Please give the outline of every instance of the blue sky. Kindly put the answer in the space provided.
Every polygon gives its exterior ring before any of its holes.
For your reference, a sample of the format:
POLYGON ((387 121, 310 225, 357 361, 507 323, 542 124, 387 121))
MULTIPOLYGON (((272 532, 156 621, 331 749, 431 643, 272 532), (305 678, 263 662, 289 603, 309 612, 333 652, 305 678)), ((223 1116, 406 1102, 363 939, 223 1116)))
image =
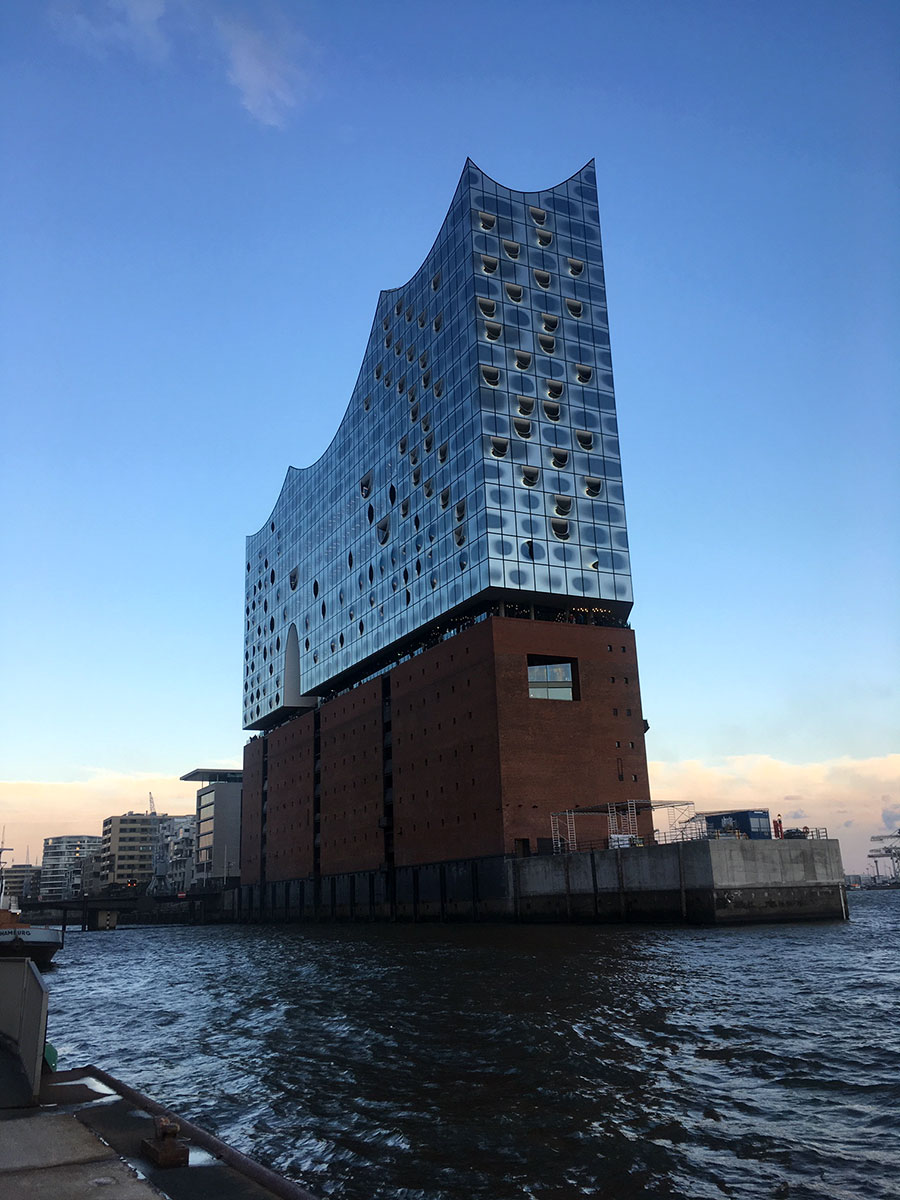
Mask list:
POLYGON ((20 841, 70 830, 95 794, 111 812, 142 806, 149 779, 169 802, 190 795, 176 777, 193 766, 239 761, 243 537, 265 521, 289 464, 306 465, 328 444, 350 395, 380 288, 401 284, 421 262, 444 215, 466 156, 508 186, 537 190, 597 159, 644 699, 658 798, 705 783, 719 796, 745 786, 776 809, 787 795, 811 815, 847 812, 860 839, 900 818, 898 751, 898 436, 900 7, 892 3, 777 2, 389 3, 189 0, 7 0, 0 8, 0 220, 6 235, 0 286, 5 673, 0 806, 20 841))

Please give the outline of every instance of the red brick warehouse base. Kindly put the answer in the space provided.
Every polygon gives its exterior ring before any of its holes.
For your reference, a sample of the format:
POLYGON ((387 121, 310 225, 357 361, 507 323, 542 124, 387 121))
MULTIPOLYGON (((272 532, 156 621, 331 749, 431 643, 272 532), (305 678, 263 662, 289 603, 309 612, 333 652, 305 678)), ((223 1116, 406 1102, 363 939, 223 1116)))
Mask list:
MULTIPOLYGON (((640 835, 651 834, 652 820, 634 634, 628 629, 491 617, 276 729, 249 742, 245 750, 241 882, 273 881, 500 854, 533 853, 546 847, 552 812, 636 800, 640 835), (561 677, 563 682, 542 687, 542 676, 561 677), (573 699, 543 698, 571 694, 573 699)), ((579 836, 606 837, 608 829, 605 816, 579 826, 579 836)))

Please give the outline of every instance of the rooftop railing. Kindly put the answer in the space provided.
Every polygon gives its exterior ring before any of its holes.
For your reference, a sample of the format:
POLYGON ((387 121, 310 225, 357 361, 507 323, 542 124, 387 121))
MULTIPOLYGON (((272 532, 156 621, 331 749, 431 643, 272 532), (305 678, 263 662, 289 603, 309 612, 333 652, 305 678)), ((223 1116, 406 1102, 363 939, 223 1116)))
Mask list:
POLYGON ((565 838, 560 838, 554 849, 554 853, 566 853, 572 851, 606 850, 620 848, 641 847, 699 841, 734 840, 819 840, 828 838, 827 828, 823 827, 785 830, 783 838, 779 839, 762 837, 754 839, 747 833, 739 830, 708 830, 700 826, 687 826, 664 831, 655 831, 649 836, 618 834, 605 838, 586 839, 576 838, 574 844, 570 846, 565 838))

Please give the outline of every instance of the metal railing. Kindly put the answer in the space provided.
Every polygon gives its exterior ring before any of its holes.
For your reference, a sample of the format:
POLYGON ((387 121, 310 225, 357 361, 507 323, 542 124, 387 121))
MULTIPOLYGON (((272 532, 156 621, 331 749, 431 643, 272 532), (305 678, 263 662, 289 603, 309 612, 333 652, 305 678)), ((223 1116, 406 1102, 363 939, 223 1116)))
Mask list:
MULTIPOLYGON (((708 831, 705 826, 694 824, 663 831, 654 831, 653 844, 666 844, 717 839, 718 833, 708 831)), ((722 831, 720 836, 729 837, 742 837, 747 836, 736 831, 722 831)))
POLYGON ((797 830, 786 830, 783 839, 766 838, 752 839, 748 833, 737 830, 708 830, 698 825, 663 831, 655 831, 649 836, 626 836, 621 834, 605 838, 568 840, 559 834, 554 839, 554 853, 559 853, 671 844, 699 841, 736 840, 812 840, 829 838, 827 828, 822 827, 797 830))

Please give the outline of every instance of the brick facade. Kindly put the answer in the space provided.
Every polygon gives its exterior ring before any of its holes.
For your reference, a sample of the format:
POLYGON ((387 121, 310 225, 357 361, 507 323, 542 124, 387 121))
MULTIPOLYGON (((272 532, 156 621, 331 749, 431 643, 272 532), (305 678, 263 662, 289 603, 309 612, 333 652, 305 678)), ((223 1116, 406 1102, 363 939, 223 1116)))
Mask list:
MULTIPOLYGON (((533 853, 538 839, 548 837, 551 812, 632 800, 648 806, 650 795, 634 633, 630 629, 602 628, 546 622, 498 620, 492 621, 498 702, 497 726, 501 763, 503 808, 503 853, 514 853, 516 840, 528 838, 533 853), (571 703, 529 697, 526 657, 530 654, 576 660, 580 699, 571 703)), ((608 822, 604 816, 592 820, 583 817, 578 834, 599 839, 607 836, 608 822)), ((653 828, 649 813, 644 810, 641 832, 647 836, 653 828)))
POLYGON ((381 681, 376 680, 365 683, 321 707, 321 873, 326 875, 379 868, 384 857, 384 834, 379 822, 383 814, 384 791, 381 681))
MULTIPOLYGON (((534 853, 550 839, 550 814, 569 808, 638 801, 640 833, 649 835, 652 823, 635 642, 632 630, 492 617, 391 669, 387 682, 379 676, 320 706, 320 794, 315 798, 314 714, 307 713, 248 743, 245 753, 242 881, 259 881, 264 741, 267 745, 266 880, 276 882, 315 874, 316 810, 319 814, 319 874, 328 875, 381 868, 392 843, 394 865, 401 866, 498 854, 534 853), (528 656, 574 663, 576 700, 536 699, 529 695, 528 656)), ((600 839, 609 832, 604 814, 581 818, 578 836, 600 839)))
POLYGON ((265 740, 256 736, 245 745, 243 764, 243 787, 241 811, 241 884, 257 883, 260 879, 261 863, 261 839, 265 740))
POLYGON ((312 876, 314 868, 314 830, 312 801, 314 784, 314 716, 310 711, 268 734, 267 774, 266 875, 271 881, 312 876))
POLYGON ((395 859, 397 866, 496 853, 502 840, 496 682, 492 650, 491 621, 486 621, 397 667, 391 673, 393 732, 395 859))

